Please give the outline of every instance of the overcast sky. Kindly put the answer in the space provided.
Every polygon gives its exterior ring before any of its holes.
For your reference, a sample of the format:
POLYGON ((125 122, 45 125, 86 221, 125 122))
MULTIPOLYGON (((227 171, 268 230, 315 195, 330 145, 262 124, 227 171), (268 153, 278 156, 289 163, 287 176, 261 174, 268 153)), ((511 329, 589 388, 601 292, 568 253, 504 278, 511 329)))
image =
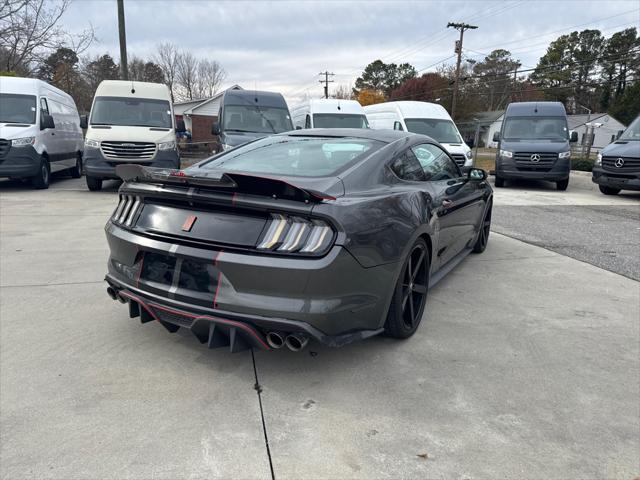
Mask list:
MULTIPOLYGON (((607 36, 619 30, 640 24, 640 4, 637 0, 509 1, 421 1, 415 2, 362 0, 358 1, 203 1, 125 0, 128 56, 150 57, 159 42, 171 42, 199 56, 218 60, 228 73, 227 84, 238 84, 243 87, 282 92, 288 100, 296 100, 305 95, 322 96, 318 73, 326 69, 336 74, 331 89, 341 84, 352 85, 365 65, 378 58, 386 62, 409 62, 422 72, 434 70, 437 64, 455 62, 453 48, 458 32, 446 26, 449 21, 477 24, 478 29, 465 32, 465 58, 480 60, 494 48, 506 48, 526 67, 533 67, 550 42, 560 35, 577 29, 598 28, 607 36)), ((119 56, 116 0, 75 0, 63 18, 64 25, 70 31, 80 30, 91 22, 99 39, 88 53, 109 53, 118 61, 119 56)))

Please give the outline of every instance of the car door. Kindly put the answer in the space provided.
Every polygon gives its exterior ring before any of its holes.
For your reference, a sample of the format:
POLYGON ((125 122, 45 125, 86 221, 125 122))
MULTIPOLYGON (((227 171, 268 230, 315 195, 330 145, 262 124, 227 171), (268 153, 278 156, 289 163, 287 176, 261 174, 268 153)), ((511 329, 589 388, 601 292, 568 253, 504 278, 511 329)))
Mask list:
MULTIPOLYGON (((59 165, 58 161, 61 155, 61 135, 56 131, 55 124, 54 128, 49 128, 42 130, 42 135, 41 137, 44 145, 44 149, 49 157, 51 172, 58 170, 59 165)), ((52 115, 50 106, 48 100, 43 95, 40 99, 40 115, 42 119, 43 114, 52 115)), ((54 125, 56 121, 54 118, 54 125)))
POLYGON ((423 143, 415 146, 411 149, 418 160, 424 172, 425 181, 429 184, 438 218, 439 240, 434 256, 437 264, 441 267, 470 245, 471 241, 475 239, 479 219, 482 213, 484 193, 479 186, 478 182, 469 181, 468 177, 461 172, 459 168, 443 148, 437 145, 428 143, 423 143))

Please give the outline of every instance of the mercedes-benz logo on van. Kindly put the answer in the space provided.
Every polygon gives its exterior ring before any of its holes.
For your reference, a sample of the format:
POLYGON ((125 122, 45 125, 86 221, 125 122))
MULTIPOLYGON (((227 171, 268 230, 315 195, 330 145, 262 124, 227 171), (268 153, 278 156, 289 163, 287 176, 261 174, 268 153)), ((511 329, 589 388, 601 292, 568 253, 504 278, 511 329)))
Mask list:
POLYGON ((541 158, 539 154, 532 154, 530 158, 532 162, 537 163, 539 162, 541 158))
POLYGON ((614 163, 615 167, 619 168, 623 167, 624 163, 625 163, 623 158, 620 157, 616 159, 614 163))

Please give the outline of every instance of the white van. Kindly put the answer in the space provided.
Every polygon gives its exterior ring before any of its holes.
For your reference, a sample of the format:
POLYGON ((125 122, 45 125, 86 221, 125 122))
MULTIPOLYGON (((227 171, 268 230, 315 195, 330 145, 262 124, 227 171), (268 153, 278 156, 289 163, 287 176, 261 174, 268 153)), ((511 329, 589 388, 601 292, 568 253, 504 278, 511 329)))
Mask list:
POLYGON ((48 188, 51 173, 67 169, 73 178, 80 178, 82 170, 82 156, 83 142, 79 115, 72 97, 60 90, 40 80, 25 78, 0 76, 0 177, 19 178, 29 178, 33 186, 40 189, 48 188))
MULTIPOLYGON (((176 132, 174 115, 168 87, 163 84, 132 81, 106 80, 101 82, 95 93, 89 119, 83 117, 82 126, 87 128, 84 152, 84 163, 87 186, 92 191, 101 190, 103 179, 116 179, 115 168, 118 164, 136 164, 164 168, 180 168, 180 159, 176 144, 176 132)), ((182 121, 177 131, 185 131, 182 121)))
POLYGON ((397 101, 377 104, 364 107, 369 123, 373 129, 392 129, 427 135, 440 143, 449 153, 459 166, 472 166, 472 151, 464 142, 455 124, 444 107, 438 104, 418 101, 397 101))
POLYGON ((310 99, 293 107, 290 111, 292 117, 292 121, 295 129, 310 128, 369 128, 364 109, 357 101, 353 100, 331 99, 310 99))

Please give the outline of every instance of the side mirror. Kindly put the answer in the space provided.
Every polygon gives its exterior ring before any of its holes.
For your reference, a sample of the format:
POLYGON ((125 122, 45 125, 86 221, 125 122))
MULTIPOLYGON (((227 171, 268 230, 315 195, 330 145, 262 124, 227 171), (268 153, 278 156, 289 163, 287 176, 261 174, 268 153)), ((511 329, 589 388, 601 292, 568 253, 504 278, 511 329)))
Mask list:
POLYGON ((574 143, 578 142, 578 132, 576 131, 571 131, 570 134, 570 143, 574 143))
POLYGON ((616 135, 616 140, 620 138, 620 137, 624 132, 624 130, 619 130, 616 135))
POLYGON ((478 168, 471 168, 468 172, 468 178, 473 181, 481 181, 486 180, 487 176, 487 172, 485 170, 478 168))
POLYGON ((493 137, 493 142, 499 142, 500 140, 500 132, 495 131, 493 137))
POLYGON ((88 122, 87 115, 84 115, 80 116, 80 128, 83 129, 87 129, 88 127, 88 122))
POLYGON ((186 131, 185 122, 182 120, 178 120, 176 123, 176 127, 175 132, 178 133, 185 133, 186 131))
POLYGON ((212 125, 211 129, 211 133, 214 135, 220 135, 220 127, 218 122, 214 122, 212 125))
POLYGON ((49 114, 42 112, 41 113, 41 117, 40 128, 41 130, 50 129, 54 129, 55 127, 54 121, 52 116, 49 114))

